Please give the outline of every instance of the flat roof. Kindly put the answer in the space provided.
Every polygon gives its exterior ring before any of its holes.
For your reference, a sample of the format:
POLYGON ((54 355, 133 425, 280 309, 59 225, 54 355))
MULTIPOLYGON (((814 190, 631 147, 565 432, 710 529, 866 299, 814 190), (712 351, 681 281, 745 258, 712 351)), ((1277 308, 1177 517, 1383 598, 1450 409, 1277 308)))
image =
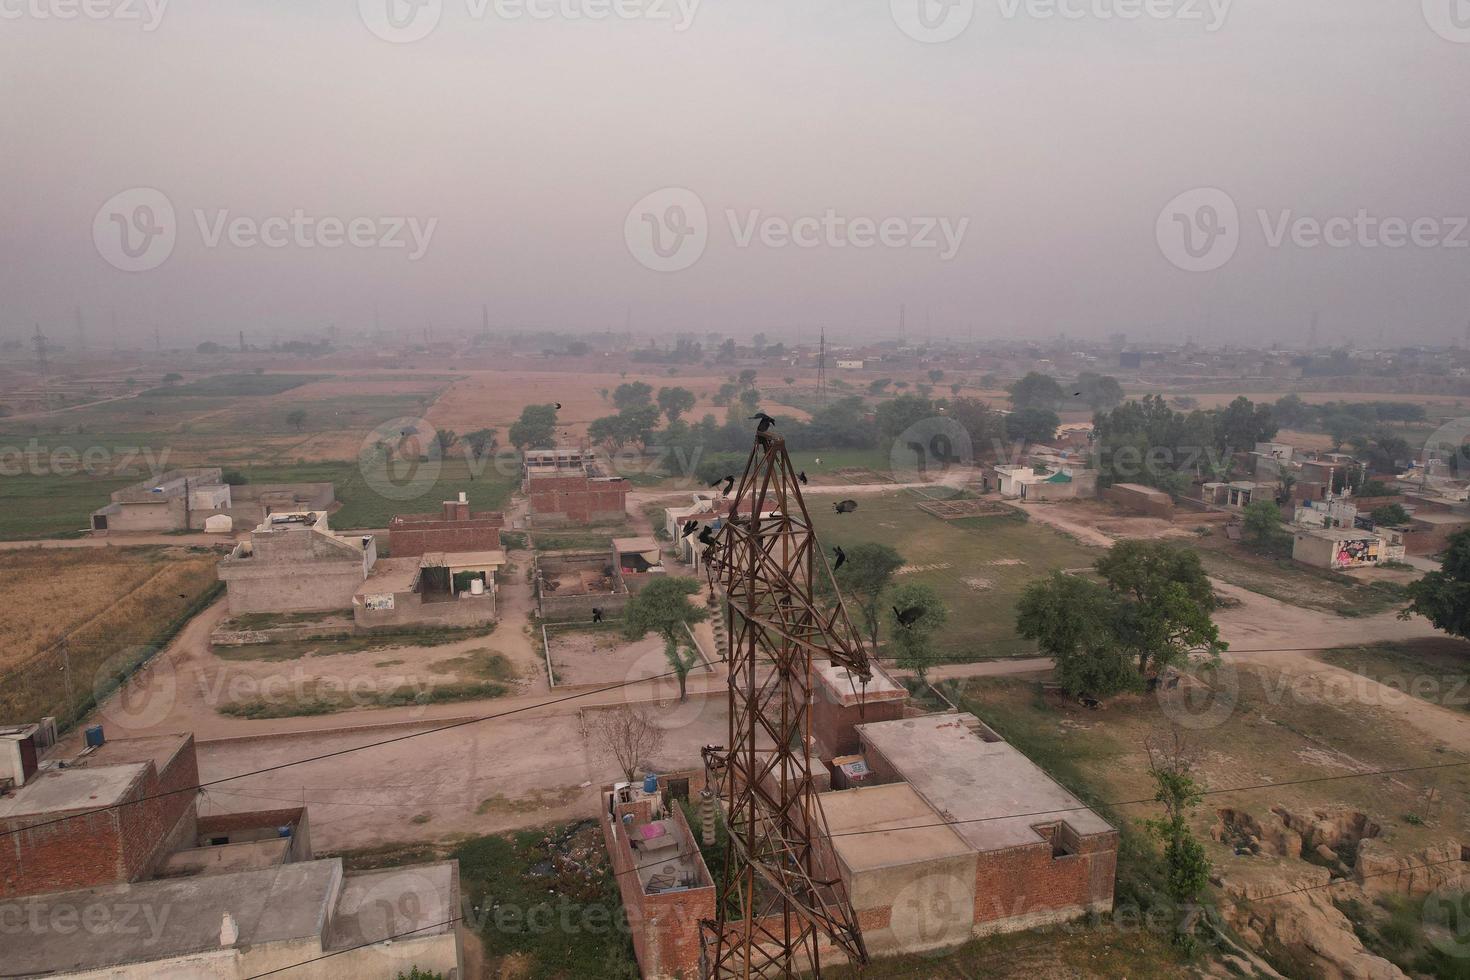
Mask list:
POLYGON ((28 921, 59 922, 97 908, 112 910, 118 917, 102 929, 78 928, 61 935, 47 927, 12 931, 6 938, 5 966, 7 973, 32 974, 99 970, 123 964, 154 961, 191 953, 221 950, 220 933, 224 913, 231 913, 239 929, 238 946, 320 937, 342 875, 341 861, 333 859, 290 864, 264 870, 159 880, 32 896, 0 902, 0 910, 9 906, 28 921), (126 909, 132 928, 124 928, 121 916, 126 909))
POLYGON ((1470 515, 1442 512, 1428 511, 1430 512, 1417 512, 1411 515, 1411 521, 1418 521, 1429 524, 1448 525, 1470 524, 1470 515))
POLYGON ((452 568, 461 568, 504 565, 506 561, 505 551, 497 550, 485 550, 472 552, 447 552, 442 555, 448 567, 452 568))
POLYGON ((1371 531, 1338 527, 1321 529, 1310 529, 1296 532, 1302 536, 1307 536, 1335 542, 1340 541, 1381 540, 1381 535, 1371 531))
POLYGON ((660 545, 654 537, 629 537, 627 538, 612 538, 612 546, 620 553, 641 553, 660 550, 660 545))
POLYGON ((415 556, 407 558, 387 558, 378 560, 360 587, 356 591, 355 596, 374 594, 406 592, 410 591, 421 567, 421 560, 415 556))
POLYGON ((973 850, 908 783, 893 783, 819 793, 819 801, 826 819, 834 850, 851 871, 859 872, 969 854, 973 850))
POLYGON ((844 704, 851 705, 875 701, 887 701, 906 698, 908 692, 884 672, 876 663, 872 665, 872 675, 865 687, 847 668, 835 665, 830 661, 814 661, 813 668, 819 682, 828 687, 844 704))
POLYGON ((13 793, 0 798, 0 819, 43 816, 48 814, 113 806, 122 801, 134 785, 143 779, 148 764, 141 763, 42 770, 13 793))
POLYGON ((959 715, 942 714, 856 726, 865 744, 879 751, 906 781, 975 849, 983 852, 1036 843, 1046 839, 1034 828, 1066 821, 1080 837, 1108 833, 1114 829, 1019 751, 1004 741, 987 742, 971 731, 959 715))
POLYGON ((330 929, 323 938, 323 949, 342 949, 402 936, 405 940, 449 932, 454 926, 451 920, 458 916, 457 862, 449 861, 436 864, 413 866, 354 875, 344 878, 330 929))

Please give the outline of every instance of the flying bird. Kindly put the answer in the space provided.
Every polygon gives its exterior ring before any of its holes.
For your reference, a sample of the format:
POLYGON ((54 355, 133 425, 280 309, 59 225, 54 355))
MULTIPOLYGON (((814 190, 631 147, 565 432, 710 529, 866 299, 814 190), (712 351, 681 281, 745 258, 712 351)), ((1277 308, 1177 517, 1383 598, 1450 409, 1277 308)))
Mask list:
POLYGON ((776 421, 774 418, 763 412, 758 412, 749 418, 749 420, 759 420, 757 432, 763 433, 775 425, 776 421))
POLYGON ((903 610, 899 610, 895 605, 893 611, 899 624, 905 628, 911 628, 914 623, 923 615, 924 611, 923 607, 917 606, 903 610))
POLYGON ((696 519, 690 519, 683 525, 681 533, 681 538, 686 538, 691 535, 698 526, 700 522, 696 519))
POLYGON ((806 474, 803 469, 802 471, 799 471, 798 476, 800 483, 804 485, 808 484, 808 479, 806 474))
POLYGON ((845 562, 847 557, 844 550, 839 546, 834 546, 834 552, 836 560, 833 569, 834 572, 842 566, 845 562))
POLYGON ((554 405, 555 409, 560 410, 563 408, 562 403, 556 402, 554 405))
POLYGON ((837 502, 833 505, 836 513, 840 514, 853 513, 858 507, 857 501, 850 499, 837 502))
POLYGON ((735 480, 733 476, 727 476, 725 485, 723 489, 723 494, 727 495, 730 494, 735 480))

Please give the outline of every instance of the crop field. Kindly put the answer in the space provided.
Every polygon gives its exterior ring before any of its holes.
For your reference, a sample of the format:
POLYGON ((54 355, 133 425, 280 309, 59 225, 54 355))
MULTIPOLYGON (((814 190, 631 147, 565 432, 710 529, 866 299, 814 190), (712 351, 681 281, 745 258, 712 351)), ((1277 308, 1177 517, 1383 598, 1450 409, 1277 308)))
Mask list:
POLYGON ((329 377, 325 375, 297 374, 252 374, 215 375, 191 382, 153 388, 143 393, 143 397, 198 396, 227 397, 246 397, 274 395, 329 377))
POLYGON ((23 719, 54 715, 64 724, 138 666, 219 589, 213 567, 219 556, 212 549, 144 547, 84 549, 26 549, 0 553, 0 633, 8 641, 0 651, 0 717, 23 719))
MULTIPOLYGON (((808 502, 816 528, 831 561, 831 546, 873 541, 894 547, 907 563, 895 578, 895 584, 918 582, 934 587, 949 608, 949 621, 936 637, 940 661, 967 662, 993 658, 1034 655, 1034 643, 1015 635, 1015 605, 1026 584, 1055 570, 1088 568, 1102 553, 1097 549, 1087 547, 1048 527, 1016 517, 972 518, 947 523, 918 509, 919 498, 902 491, 863 494, 856 514, 836 515, 825 496, 808 502)), ((885 618, 879 641, 886 637, 890 615, 885 618)))

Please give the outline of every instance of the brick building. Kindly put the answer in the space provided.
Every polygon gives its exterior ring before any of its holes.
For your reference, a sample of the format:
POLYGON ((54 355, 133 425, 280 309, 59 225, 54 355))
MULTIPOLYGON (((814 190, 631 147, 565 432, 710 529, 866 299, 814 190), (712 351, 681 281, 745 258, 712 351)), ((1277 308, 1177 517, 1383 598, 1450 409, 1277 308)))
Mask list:
POLYGON ((114 532, 173 532, 205 529, 210 518, 228 518, 229 526, 254 526, 275 513, 330 509, 336 500, 333 483, 269 484, 227 484, 219 467, 176 469, 112 492, 109 503, 91 516, 91 529, 96 536, 114 532))
POLYGON ((629 483, 620 477, 608 476, 593 454, 578 449, 526 450, 524 461, 522 489, 529 499, 533 523, 541 526, 584 525, 602 522, 622 521, 626 516, 626 501, 629 483))
POLYGON ((390 521, 388 529, 388 552, 394 558, 417 557, 436 552, 458 553, 499 551, 500 547, 500 532, 505 524, 504 514, 499 512, 472 512, 466 494, 462 492, 456 501, 445 501, 439 514, 396 515, 390 521))

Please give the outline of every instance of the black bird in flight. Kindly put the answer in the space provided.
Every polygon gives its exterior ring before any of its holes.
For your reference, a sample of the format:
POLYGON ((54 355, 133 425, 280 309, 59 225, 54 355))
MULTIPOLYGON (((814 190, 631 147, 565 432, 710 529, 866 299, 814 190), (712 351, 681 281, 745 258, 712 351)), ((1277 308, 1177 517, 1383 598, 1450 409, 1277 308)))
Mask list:
POLYGON ((681 533, 681 538, 686 538, 693 533, 695 529, 700 525, 698 519, 690 519, 683 525, 681 533))
POLYGON ((905 628, 911 628, 913 624, 923 615, 924 609, 918 606, 912 607, 904 610, 900 610, 895 606, 893 611, 899 624, 905 628))
POLYGON ((798 476, 800 483, 804 485, 808 484, 808 480, 807 476, 803 470, 798 472, 798 476))
POLYGON ((562 403, 556 402, 558 403, 554 403, 554 405, 555 409, 560 410, 563 408, 562 403))
POLYGON ((757 431, 763 433, 775 425, 776 419, 763 412, 759 412, 749 418, 749 420, 759 420, 757 431))
POLYGON ((725 481, 733 482, 733 476, 729 476, 722 478, 718 478, 709 484, 710 488, 718 487, 721 482, 727 482, 725 481))
POLYGON ((842 566, 846 560, 846 555, 844 550, 839 546, 834 546, 834 552, 836 560, 833 569, 834 572, 842 566))
POLYGON ((713 528, 706 525, 699 535, 697 540, 704 545, 711 546, 716 543, 713 528))
POLYGON ((850 499, 837 502, 833 505, 836 513, 840 514, 853 513, 858 507, 857 501, 850 499))
POLYGON ((599 623, 603 621, 603 614, 601 608, 595 607, 592 609, 593 623, 599 623))
POLYGON ((731 493, 735 479, 733 476, 727 476, 725 486, 723 489, 723 494, 727 495, 731 493))

